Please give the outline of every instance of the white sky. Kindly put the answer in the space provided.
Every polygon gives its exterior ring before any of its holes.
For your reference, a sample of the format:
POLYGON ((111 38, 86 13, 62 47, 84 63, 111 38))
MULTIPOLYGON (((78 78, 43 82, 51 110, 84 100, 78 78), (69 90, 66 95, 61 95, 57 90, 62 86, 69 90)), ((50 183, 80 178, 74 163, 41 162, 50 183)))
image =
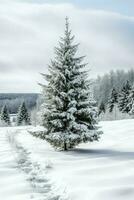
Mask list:
POLYGON ((120 12, 110 11, 105 9, 91 8, 90 5, 84 7, 80 5, 79 6, 74 4, 61 2, 55 4, 51 3, 35 3, 36 1, 29 3, 26 0, 22 2, 19 0, 0 0, 0 93, 5 92, 39 92, 40 88, 36 82, 42 82, 42 79, 39 73, 47 72, 47 66, 51 58, 53 58, 54 48, 58 43, 59 37, 63 35, 64 30, 65 16, 70 17, 71 28, 75 36, 76 42, 80 42, 79 54, 86 55, 86 62, 88 61, 89 65, 88 66, 91 70, 90 77, 95 77, 111 70, 134 68, 134 17, 120 12))

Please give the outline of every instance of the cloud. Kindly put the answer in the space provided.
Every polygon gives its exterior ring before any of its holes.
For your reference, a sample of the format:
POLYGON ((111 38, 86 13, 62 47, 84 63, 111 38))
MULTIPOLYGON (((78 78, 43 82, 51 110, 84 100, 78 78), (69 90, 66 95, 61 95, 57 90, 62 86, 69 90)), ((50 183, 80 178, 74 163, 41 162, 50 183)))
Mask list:
POLYGON ((134 67, 134 59, 133 55, 134 49, 134 41, 133 37, 134 33, 134 17, 126 16, 120 14, 101 10, 81 9, 71 4, 41 4, 12 1, 1 1, 0 4, 0 92, 26 92, 39 91, 39 87, 36 83, 42 81, 39 72, 47 72, 47 67, 51 58, 53 57, 54 53, 53 49, 58 43, 59 37, 64 33, 64 19, 66 15, 70 17, 71 27, 76 37, 76 42, 81 42, 79 53, 87 56, 85 60, 89 62, 89 68, 91 68, 91 73, 90 77, 94 77, 105 72, 107 72, 112 69, 128 69, 134 67))

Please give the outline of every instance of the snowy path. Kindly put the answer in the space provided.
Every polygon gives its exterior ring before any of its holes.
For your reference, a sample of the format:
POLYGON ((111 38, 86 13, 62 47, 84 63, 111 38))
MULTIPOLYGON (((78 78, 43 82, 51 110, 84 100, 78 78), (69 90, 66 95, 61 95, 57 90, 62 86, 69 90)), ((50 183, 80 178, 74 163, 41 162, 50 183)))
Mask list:
POLYGON ((6 131, 4 128, 1 128, 0 133, 0 199, 3 200, 3 199, 8 200, 22 200, 27 199, 27 200, 31 199, 31 188, 30 188, 28 183, 25 180, 26 177, 25 176, 22 172, 22 175, 19 170, 17 168, 17 164, 15 161, 15 156, 9 143, 7 138, 6 131))
POLYGON ((0 199, 9 200, 7 199, 14 200, 30 200, 28 199, 37 200, 60 200, 64 199, 59 196, 61 195, 55 194, 53 193, 53 189, 51 184, 47 177, 47 168, 45 167, 43 168, 39 163, 34 161, 34 163, 30 158, 30 152, 27 151, 16 139, 17 135, 21 132, 20 128, 19 130, 13 128, 13 130, 10 128, 2 128, 0 131, 0 184, 0 199))
POLYGON ((59 152, 50 147, 45 141, 34 137, 27 132, 28 127, 19 128, 0 128, 0 189, 0 200, 31 200, 29 199, 38 200, 61 200, 65 199, 78 200, 134 200, 134 120, 123 120, 121 121, 103 122, 101 123, 104 133, 99 143, 87 144, 81 145, 74 150, 67 152, 59 152))

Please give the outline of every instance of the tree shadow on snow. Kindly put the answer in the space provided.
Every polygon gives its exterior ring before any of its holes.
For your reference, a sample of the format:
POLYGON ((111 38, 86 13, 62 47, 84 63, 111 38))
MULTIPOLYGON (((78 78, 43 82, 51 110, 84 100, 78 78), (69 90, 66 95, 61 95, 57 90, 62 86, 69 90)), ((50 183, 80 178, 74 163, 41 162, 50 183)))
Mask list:
POLYGON ((123 160, 125 159, 126 160, 134 160, 134 152, 130 151, 122 151, 107 149, 85 149, 79 148, 77 149, 72 150, 67 154, 72 154, 70 155, 77 157, 75 156, 81 157, 88 158, 86 157, 93 158, 107 158, 123 160))

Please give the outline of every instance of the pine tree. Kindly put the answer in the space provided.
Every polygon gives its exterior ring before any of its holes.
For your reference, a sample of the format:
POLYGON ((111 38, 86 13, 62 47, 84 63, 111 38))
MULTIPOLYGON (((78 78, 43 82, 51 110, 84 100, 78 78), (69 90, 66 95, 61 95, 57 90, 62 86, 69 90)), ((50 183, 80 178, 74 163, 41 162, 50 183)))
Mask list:
POLYGON ((119 94, 118 106, 120 111, 123 112, 124 109, 126 105, 125 106, 126 98, 127 98, 126 95, 126 89, 124 85, 120 93, 119 94))
POLYGON ((26 107, 25 102, 23 102, 19 108, 17 119, 17 125, 30 125, 30 119, 27 108, 26 107))
POLYGON ((108 102, 109 108, 109 112, 112 112, 115 106, 118 102, 118 95, 115 88, 113 88, 108 102))
POLYGON ((130 110, 129 113, 130 115, 134 115, 134 101, 132 101, 132 105, 130 110))
POLYGON ((123 87, 119 95, 118 102, 118 106, 120 111, 124 113, 128 113, 130 111, 127 105, 128 105, 128 98, 130 93, 131 87, 129 83, 129 81, 127 81, 125 85, 123 87))
POLYGON ((127 113, 132 114, 133 110, 132 112, 133 108, 134 100, 134 85, 130 91, 130 95, 129 93, 128 100, 127 99, 128 103, 126 107, 126 108, 129 112, 127 113))
POLYGON ((99 107, 98 111, 99 109, 98 113, 100 116, 101 113, 105 113, 106 111, 105 105, 103 101, 102 101, 99 106, 99 107))
POLYGON ((77 145, 82 142, 98 140, 100 136, 101 132, 98 131, 96 118, 97 116, 96 110, 94 104, 92 100, 90 88, 90 82, 87 78, 87 73, 83 68, 87 65, 82 63, 84 57, 76 57, 76 53, 78 48, 78 44, 73 44, 74 36, 72 36, 69 26, 68 20, 66 17, 65 33, 64 37, 62 37, 59 43, 59 47, 55 48, 55 59, 51 63, 49 67, 49 74, 43 74, 44 78, 47 80, 48 84, 43 86, 43 90, 45 95, 44 99, 43 124, 47 129, 47 133, 45 137, 48 142, 55 147, 63 150, 67 150, 77 145))
POLYGON ((1 111, 1 119, 2 123, 6 125, 10 125, 10 118, 8 110, 6 106, 7 105, 3 106, 2 110, 1 111))

